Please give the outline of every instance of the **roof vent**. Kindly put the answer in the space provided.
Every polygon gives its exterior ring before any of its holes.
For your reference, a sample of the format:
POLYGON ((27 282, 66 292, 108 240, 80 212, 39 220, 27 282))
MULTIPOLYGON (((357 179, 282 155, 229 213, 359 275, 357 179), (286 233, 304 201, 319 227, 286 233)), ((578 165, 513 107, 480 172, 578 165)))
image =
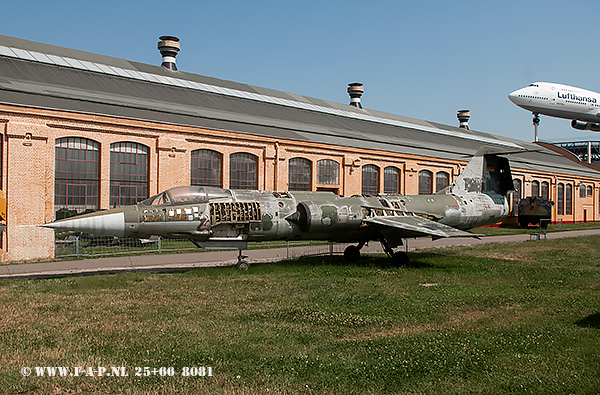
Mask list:
POLYGON ((180 49, 179 38, 172 36, 159 36, 158 48, 162 56, 162 66, 170 70, 177 71, 176 62, 176 57, 180 49))
POLYGON ((461 128, 469 130, 468 122, 470 118, 470 111, 468 110, 459 110, 457 116, 457 117, 459 121, 459 128, 461 128))
POLYGON ((351 98, 350 105, 353 106, 363 109, 361 102, 361 97, 364 92, 363 84, 361 83, 350 83, 347 90, 351 98))

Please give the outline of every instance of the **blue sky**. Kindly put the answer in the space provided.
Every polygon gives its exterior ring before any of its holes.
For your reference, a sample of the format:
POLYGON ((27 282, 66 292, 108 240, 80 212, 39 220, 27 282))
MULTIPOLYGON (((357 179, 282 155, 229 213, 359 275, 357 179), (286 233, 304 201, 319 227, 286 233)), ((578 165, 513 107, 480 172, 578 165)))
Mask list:
MULTIPOLYGON (((156 46, 160 35, 173 35, 180 38, 182 49, 177 59, 178 68, 185 71, 343 103, 350 102, 345 88, 349 82, 362 82, 365 88, 363 107, 456 126, 458 109, 471 109, 470 129, 530 141, 534 140, 530 113, 517 107, 508 100, 507 94, 534 81, 557 82, 599 91, 597 35, 597 2, 580 0, 566 1, 507 0, 503 1, 393 1, 389 0, 301 1, 139 1, 32 1, 2 3, 1 34, 152 64, 160 64, 161 58, 156 46)), ((545 141, 600 139, 600 133, 576 131, 568 121, 542 117, 539 135, 545 141)))

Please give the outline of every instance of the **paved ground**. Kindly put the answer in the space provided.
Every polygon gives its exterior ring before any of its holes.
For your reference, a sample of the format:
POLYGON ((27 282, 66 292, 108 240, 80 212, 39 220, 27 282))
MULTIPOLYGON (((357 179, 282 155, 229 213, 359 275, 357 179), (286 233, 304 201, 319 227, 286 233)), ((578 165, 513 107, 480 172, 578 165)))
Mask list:
MULTIPOLYGON (((237 262, 237 250, 230 251, 209 251, 194 253, 154 255, 143 255, 112 257, 80 260, 32 263, 0 265, 0 279, 59 277, 76 274, 88 274, 111 273, 126 271, 151 271, 168 272, 203 267, 232 266, 237 262)), ((434 242, 429 238, 408 239, 408 250, 436 247, 438 248, 459 245, 471 245, 489 243, 516 242, 530 240, 529 234, 522 235, 490 236, 479 239, 467 238, 441 239, 434 242)), ((248 250, 243 253, 253 262, 273 262, 286 259, 289 251, 285 248, 275 248, 271 249, 248 250)), ((551 239, 600 234, 600 229, 547 233, 547 238, 551 239)), ((378 242, 372 242, 362 249, 362 253, 383 253, 378 242)), ((291 250, 303 247, 290 247, 291 250)))

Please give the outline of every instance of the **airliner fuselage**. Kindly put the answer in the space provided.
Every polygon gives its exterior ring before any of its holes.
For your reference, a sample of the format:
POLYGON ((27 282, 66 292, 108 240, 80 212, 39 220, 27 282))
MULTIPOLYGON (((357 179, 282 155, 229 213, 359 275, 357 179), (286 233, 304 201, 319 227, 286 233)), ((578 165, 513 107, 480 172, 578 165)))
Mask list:
POLYGON ((580 130, 585 130, 600 131, 600 93, 561 84, 542 82, 536 82, 509 94, 509 99, 518 106, 534 113, 572 120, 571 126, 580 130))

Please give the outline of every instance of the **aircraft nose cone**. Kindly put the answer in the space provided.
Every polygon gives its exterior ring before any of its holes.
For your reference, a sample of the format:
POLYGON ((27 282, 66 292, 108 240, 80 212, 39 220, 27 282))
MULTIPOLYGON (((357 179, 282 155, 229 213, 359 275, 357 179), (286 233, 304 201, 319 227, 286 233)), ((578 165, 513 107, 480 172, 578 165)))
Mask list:
POLYGON ((108 210, 86 214, 64 219, 41 225, 43 227, 55 229, 57 231, 74 231, 101 235, 124 236, 125 222, 124 213, 122 208, 108 210))
POLYGON ((517 100, 519 92, 519 90, 515 90, 517 91, 511 92, 508 96, 509 100, 514 103, 517 104, 517 100))
POLYGON ((531 100, 526 96, 531 94, 532 93, 528 91, 527 88, 522 88, 510 93, 508 96, 509 100, 515 104, 516 105, 523 108, 523 106, 528 104, 531 100))

